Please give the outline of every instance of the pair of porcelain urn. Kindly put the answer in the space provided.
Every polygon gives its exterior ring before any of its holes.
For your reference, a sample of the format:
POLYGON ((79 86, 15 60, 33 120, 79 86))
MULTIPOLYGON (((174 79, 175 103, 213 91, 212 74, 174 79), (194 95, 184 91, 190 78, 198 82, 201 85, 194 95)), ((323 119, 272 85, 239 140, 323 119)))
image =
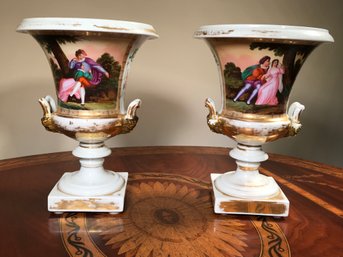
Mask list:
MULTIPOLYGON (((81 167, 79 171, 65 173, 52 190, 48 197, 48 210, 55 213, 82 211, 115 213, 123 211, 126 186, 129 173, 108 171, 103 168, 104 158, 112 152, 104 144, 105 140, 122 133, 128 133, 134 128, 138 120, 135 112, 142 102, 138 99, 132 101, 125 109, 124 96, 128 73, 135 54, 144 41, 159 37, 151 25, 133 22, 95 19, 65 18, 32 18, 23 20, 17 31, 31 34, 43 48, 52 70, 57 96, 57 102, 50 95, 39 100, 44 112, 42 123, 47 130, 64 134, 78 141, 79 145, 72 154, 80 158, 81 167)), ((205 39, 213 54, 220 74, 220 84, 222 91, 221 107, 217 110, 213 101, 209 98, 204 102, 210 111, 206 121, 212 131, 228 136, 237 142, 237 146, 230 152, 230 156, 236 160, 237 169, 223 174, 210 174, 213 186, 214 212, 219 213, 250 214, 278 216, 287 216, 289 211, 289 201, 273 178, 260 174, 258 170, 260 162, 267 160, 268 156, 260 147, 265 143, 297 134, 301 127, 299 116, 305 106, 294 102, 287 110, 288 100, 294 81, 304 61, 315 47, 324 42, 334 42, 327 30, 317 28, 275 25, 212 25, 200 27, 194 34, 195 38, 205 39)))

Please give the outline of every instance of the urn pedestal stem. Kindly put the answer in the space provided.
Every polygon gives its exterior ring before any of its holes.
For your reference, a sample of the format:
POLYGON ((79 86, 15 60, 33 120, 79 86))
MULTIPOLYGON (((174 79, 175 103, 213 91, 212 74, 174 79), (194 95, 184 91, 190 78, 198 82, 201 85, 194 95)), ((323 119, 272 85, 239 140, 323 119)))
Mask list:
POLYGON ((236 171, 226 173, 218 177, 215 181, 215 185, 218 190, 225 194, 241 198, 248 198, 261 199, 273 197, 275 195, 279 192, 279 188, 275 182, 266 176, 259 173, 260 162, 267 160, 268 155, 261 150, 261 147, 251 146, 245 146, 238 144, 239 145, 230 152, 230 156, 236 159, 237 167, 236 171))
POLYGON ((80 170, 72 172, 66 172, 58 182, 48 196, 48 209, 53 212, 60 213, 67 211, 76 211, 109 212, 114 213, 122 211, 124 207, 124 200, 128 175, 128 172, 115 172, 103 169, 104 157, 110 155, 111 150, 102 143, 97 143, 89 144, 81 143, 73 152, 73 155, 80 158, 80 170))
POLYGON ((104 161, 104 157, 110 155, 111 151, 110 149, 103 145, 99 147, 97 144, 89 144, 85 147, 81 142, 80 145, 73 151, 73 155, 80 158, 81 169, 66 175, 59 181, 58 187, 62 192, 74 195, 85 196, 96 196, 114 193, 122 188, 124 184, 123 178, 115 172, 105 170, 103 166, 104 161))
POLYGON ((273 178, 261 174, 258 169, 262 161, 268 160, 268 155, 262 151, 261 146, 250 146, 239 144, 234 149, 230 151, 230 156, 236 160, 237 166, 237 170, 221 174, 211 174, 215 199, 214 200, 215 213, 257 214, 260 215, 287 216, 289 209, 289 202, 278 185, 273 178))

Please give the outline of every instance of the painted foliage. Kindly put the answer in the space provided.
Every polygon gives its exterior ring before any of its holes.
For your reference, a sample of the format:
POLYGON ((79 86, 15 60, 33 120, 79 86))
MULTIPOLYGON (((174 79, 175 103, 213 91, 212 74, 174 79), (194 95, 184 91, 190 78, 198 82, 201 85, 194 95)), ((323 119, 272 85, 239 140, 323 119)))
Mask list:
POLYGON ((58 99, 59 106, 66 109, 81 110, 91 110, 112 109, 116 108, 120 78, 125 62, 125 58, 130 40, 124 37, 115 41, 111 40, 111 43, 105 39, 75 36, 42 35, 44 36, 36 36, 37 41, 41 44, 48 58, 53 73, 58 99))
POLYGON ((231 110, 248 113, 269 114, 281 114, 285 112, 288 99, 294 80, 306 58, 313 48, 313 45, 299 45, 280 43, 258 42, 246 42, 238 40, 229 44, 223 39, 213 39, 210 43, 215 50, 219 64, 221 68, 226 100, 225 106, 227 110, 231 110))

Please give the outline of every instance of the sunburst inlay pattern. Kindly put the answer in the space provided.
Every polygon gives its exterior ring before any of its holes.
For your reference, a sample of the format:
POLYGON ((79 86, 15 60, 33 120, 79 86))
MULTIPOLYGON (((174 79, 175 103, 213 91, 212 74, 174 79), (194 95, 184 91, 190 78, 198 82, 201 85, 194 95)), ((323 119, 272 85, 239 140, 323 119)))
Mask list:
POLYGON ((111 248, 119 255, 130 257, 136 256, 143 257, 181 257, 234 256, 244 256, 246 245, 247 236, 244 223, 233 217, 223 216, 218 216, 213 213, 210 197, 208 190, 193 187, 189 184, 174 182, 145 181, 132 183, 128 187, 126 202, 128 209, 122 214, 111 216, 103 214, 98 214, 93 229, 102 231, 100 235, 111 248))

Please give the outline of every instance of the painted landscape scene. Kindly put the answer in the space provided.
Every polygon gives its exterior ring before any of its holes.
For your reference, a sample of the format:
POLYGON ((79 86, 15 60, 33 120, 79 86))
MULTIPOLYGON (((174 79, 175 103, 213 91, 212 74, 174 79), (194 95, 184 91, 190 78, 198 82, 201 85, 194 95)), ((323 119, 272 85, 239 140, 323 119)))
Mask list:
POLYGON ((278 43, 270 43, 258 42, 249 44, 237 44, 230 47, 219 41, 214 41, 213 44, 220 60, 223 71, 223 81, 225 85, 226 103, 226 110, 232 110, 246 113, 269 114, 281 114, 285 112, 288 99, 291 90, 295 79, 300 69, 306 58, 313 48, 313 46, 305 45, 297 45, 297 46, 278 43))
POLYGON ((114 109, 116 106, 119 79, 122 66, 123 58, 128 44, 124 41, 118 44, 109 46, 107 42, 96 42, 96 48, 92 42, 84 40, 80 37, 68 36, 40 36, 37 40, 43 47, 48 57, 55 81, 59 107, 75 110, 99 110, 114 109))

